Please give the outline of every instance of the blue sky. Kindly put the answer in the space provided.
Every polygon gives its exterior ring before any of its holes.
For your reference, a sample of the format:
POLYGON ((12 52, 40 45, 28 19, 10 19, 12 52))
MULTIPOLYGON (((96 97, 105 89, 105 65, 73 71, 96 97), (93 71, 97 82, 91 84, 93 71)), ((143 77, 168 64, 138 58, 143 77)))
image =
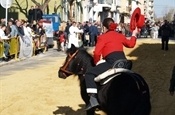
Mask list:
POLYGON ((156 13, 157 17, 161 17, 166 11, 167 10, 168 12, 168 9, 173 8, 175 9, 175 0, 154 0, 154 5, 155 15, 156 13))

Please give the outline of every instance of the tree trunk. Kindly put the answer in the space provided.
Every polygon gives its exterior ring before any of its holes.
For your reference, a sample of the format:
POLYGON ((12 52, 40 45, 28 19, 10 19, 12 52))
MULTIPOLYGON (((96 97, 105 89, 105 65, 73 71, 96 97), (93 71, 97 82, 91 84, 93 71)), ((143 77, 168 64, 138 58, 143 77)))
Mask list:
POLYGON ((47 5, 47 8, 46 11, 47 9, 46 13, 49 14, 49 5, 47 5))
POLYGON ((69 4, 69 20, 71 20, 72 22, 73 18, 73 8, 75 0, 68 0, 69 4))
POLYGON ((69 20, 73 21, 73 17, 74 19, 73 14, 73 4, 71 4, 70 7, 69 16, 69 20))
POLYGON ((42 11, 46 9, 48 5, 51 0, 45 0, 44 4, 43 4, 41 9, 42 11))
POLYGON ((43 4, 41 4, 37 2, 39 0, 31 0, 33 3, 40 7, 40 8, 44 13, 44 11, 47 7, 47 6, 51 0, 45 0, 43 4))

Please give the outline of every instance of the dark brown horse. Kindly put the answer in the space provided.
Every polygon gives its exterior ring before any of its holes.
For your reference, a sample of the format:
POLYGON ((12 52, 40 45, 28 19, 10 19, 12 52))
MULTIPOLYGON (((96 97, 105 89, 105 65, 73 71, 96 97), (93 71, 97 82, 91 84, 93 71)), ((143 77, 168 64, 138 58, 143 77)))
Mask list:
MULTIPOLYGON (((107 115, 149 115, 151 110, 150 97, 149 89, 147 84, 143 78, 139 74, 132 72, 120 72, 120 74, 117 73, 116 77, 114 77, 111 81, 104 85, 100 85, 98 82, 98 98, 100 105, 100 109, 107 113, 107 115)), ((78 77, 80 82, 80 86, 81 96, 85 103, 87 105, 89 101, 89 97, 86 91, 86 86, 84 76, 87 69, 88 68, 96 65, 94 65, 92 56, 83 48, 76 48, 73 44, 70 49, 67 50, 67 56, 63 66, 59 68, 58 74, 60 78, 64 78, 64 79, 73 74, 78 75, 78 77)), ((93 115, 95 114, 95 110, 89 110, 91 111, 87 111, 87 115, 93 115)))

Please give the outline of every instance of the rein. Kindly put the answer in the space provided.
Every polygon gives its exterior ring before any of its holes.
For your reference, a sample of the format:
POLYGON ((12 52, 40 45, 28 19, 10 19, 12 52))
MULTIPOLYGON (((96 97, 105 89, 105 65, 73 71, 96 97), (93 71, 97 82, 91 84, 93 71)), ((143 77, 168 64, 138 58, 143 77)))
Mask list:
POLYGON ((76 52, 71 55, 70 53, 68 54, 70 58, 68 60, 64 65, 65 66, 60 67, 60 70, 64 72, 65 73, 69 74, 73 74, 73 73, 67 70, 66 69, 69 64, 73 58, 77 55, 78 51, 78 49, 76 52))

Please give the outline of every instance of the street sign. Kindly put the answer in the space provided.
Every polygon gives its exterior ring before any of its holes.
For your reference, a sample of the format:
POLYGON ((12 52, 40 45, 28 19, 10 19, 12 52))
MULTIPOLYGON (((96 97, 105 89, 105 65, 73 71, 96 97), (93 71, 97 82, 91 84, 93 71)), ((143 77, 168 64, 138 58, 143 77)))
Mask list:
POLYGON ((8 13, 8 8, 10 8, 12 4, 13 0, 0 0, 0 3, 2 7, 6 9, 6 15, 5 13, 6 22, 5 22, 7 26, 8 13))
POLYGON ((12 4, 13 0, 0 0, 2 2, 0 2, 2 7, 5 8, 10 8, 12 4))

